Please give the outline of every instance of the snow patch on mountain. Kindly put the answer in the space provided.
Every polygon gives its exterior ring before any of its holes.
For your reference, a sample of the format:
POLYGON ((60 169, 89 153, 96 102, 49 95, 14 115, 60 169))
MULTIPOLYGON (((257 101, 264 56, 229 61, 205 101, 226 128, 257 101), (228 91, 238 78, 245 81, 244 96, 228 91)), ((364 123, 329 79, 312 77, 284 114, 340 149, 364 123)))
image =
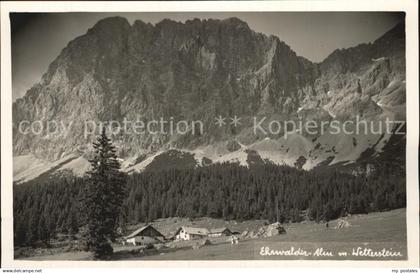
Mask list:
POLYGON ((76 158, 74 155, 69 155, 65 156, 58 160, 52 162, 45 160, 37 158, 33 155, 30 154, 28 155, 15 156, 13 159, 13 178, 14 182, 19 183, 27 182, 36 178, 45 173, 61 167, 61 165, 66 164, 76 158))
POLYGON ((155 158, 157 156, 163 153, 165 151, 160 151, 148 157, 139 163, 135 165, 129 167, 123 170, 124 171, 128 173, 135 172, 140 172, 144 170, 155 158))
POLYGON ((58 169, 58 171, 64 171, 68 170, 72 171, 73 174, 80 177, 87 173, 91 168, 90 162, 85 158, 82 156, 79 157, 65 164, 58 169))

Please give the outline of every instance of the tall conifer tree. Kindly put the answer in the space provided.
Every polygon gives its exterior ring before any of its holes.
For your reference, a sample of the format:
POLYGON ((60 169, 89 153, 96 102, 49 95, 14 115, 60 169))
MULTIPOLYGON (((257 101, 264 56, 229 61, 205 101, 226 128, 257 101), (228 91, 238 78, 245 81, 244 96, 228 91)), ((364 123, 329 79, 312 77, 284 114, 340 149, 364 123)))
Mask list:
POLYGON ((113 251, 111 244, 115 239, 119 216, 125 193, 126 180, 125 176, 120 170, 120 165, 117 159, 115 148, 107 136, 104 127, 102 132, 95 143, 93 143, 94 150, 93 157, 90 161, 92 168, 89 174, 89 180, 87 184, 86 197, 86 206, 88 230, 88 245, 96 259, 104 259, 109 258, 113 251))

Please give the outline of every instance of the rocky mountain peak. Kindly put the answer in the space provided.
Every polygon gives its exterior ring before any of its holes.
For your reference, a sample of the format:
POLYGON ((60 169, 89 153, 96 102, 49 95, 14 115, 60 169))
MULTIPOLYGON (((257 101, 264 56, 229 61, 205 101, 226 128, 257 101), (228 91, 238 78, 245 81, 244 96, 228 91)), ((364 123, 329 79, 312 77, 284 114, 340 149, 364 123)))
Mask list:
POLYGON ((123 31, 127 31, 130 27, 130 25, 128 21, 125 17, 116 16, 114 17, 109 17, 99 20, 93 27, 88 30, 87 34, 94 33, 117 33, 123 31))
MULTIPOLYGON (((83 154, 92 141, 95 135, 83 136, 83 123, 88 120, 97 122, 111 120, 121 122, 125 119, 134 120, 139 116, 146 120, 172 117, 176 120, 200 120, 205 123, 204 133, 199 135, 171 135, 163 134, 117 135, 113 137, 118 146, 120 156, 125 159, 145 154, 149 155, 169 147, 194 150, 198 147, 217 145, 234 140, 248 146, 267 137, 253 134, 251 129, 253 116, 267 116, 267 121, 296 119, 300 116, 322 119, 339 117, 350 118, 359 113, 374 117, 384 114, 383 105, 401 106, 405 101, 400 99, 405 91, 405 70, 400 68, 404 65, 405 59, 403 27, 398 26, 371 44, 364 44, 348 49, 336 50, 321 63, 314 63, 297 55, 289 46, 277 37, 254 32, 247 23, 235 18, 220 20, 189 20, 183 23, 165 19, 155 25, 138 20, 132 25, 123 17, 111 17, 100 21, 83 35, 72 40, 51 64, 41 80, 13 105, 13 143, 15 156, 31 154, 41 159, 56 160, 75 153, 83 154), (57 121, 66 124, 72 123, 72 130, 67 134, 28 136, 17 131, 18 124, 23 120, 57 121), (242 118, 240 127, 219 128, 213 123, 218 114, 227 117, 236 115, 242 118)), ((310 164, 309 152, 298 149, 295 155, 285 151, 288 157, 298 158, 304 156, 310 164)), ((304 139, 296 138, 307 147, 311 147, 304 139)), ((317 155, 317 162, 325 159, 325 155, 317 155)), ((281 135, 269 136, 279 140, 281 135)))

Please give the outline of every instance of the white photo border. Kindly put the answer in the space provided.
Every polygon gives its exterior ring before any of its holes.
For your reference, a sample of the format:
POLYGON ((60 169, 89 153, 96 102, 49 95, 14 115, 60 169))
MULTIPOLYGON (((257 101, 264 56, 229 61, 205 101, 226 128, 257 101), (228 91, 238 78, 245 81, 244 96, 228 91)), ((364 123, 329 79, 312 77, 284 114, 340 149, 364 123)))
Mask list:
POLYGON ((1 2, 1 182, 1 239, 2 267, 27 268, 35 267, 40 268, 63 267, 67 268, 76 267, 160 267, 168 268, 175 267, 360 267, 415 268, 419 266, 419 183, 418 168, 419 136, 419 101, 418 8, 418 2, 414 0, 358 0, 312 1, 206 1, 189 2, 183 1, 161 2, 121 2, 113 1, 81 2, 77 1, 57 2, 47 1, 25 2, 1 2), (269 260, 213 261, 78 261, 30 261, 14 260, 13 241, 13 201, 12 186, 13 182, 12 163, 12 101, 11 42, 9 13, 14 12, 294 12, 300 12, 324 11, 328 12, 391 11, 406 12, 406 66, 407 100, 406 104, 407 120, 407 138, 406 163, 407 177, 406 181, 407 205, 406 214, 408 260, 396 261, 349 261, 303 260, 277 261, 269 260))

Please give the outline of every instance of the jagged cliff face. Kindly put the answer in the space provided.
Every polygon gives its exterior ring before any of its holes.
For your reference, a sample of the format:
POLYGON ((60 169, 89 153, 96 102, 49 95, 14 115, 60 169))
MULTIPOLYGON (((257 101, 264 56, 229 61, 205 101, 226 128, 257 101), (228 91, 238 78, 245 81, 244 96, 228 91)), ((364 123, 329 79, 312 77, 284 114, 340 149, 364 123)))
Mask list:
MULTIPOLYGON (((293 120, 302 117, 308 119, 347 119, 359 115, 376 119, 390 116, 403 115, 405 102, 405 30, 403 25, 399 25, 372 44, 365 44, 349 49, 335 51, 321 63, 317 64, 297 55, 290 47, 276 37, 263 35, 250 29, 246 23, 234 18, 223 20, 191 20, 184 24, 166 20, 154 25, 136 21, 132 26, 123 18, 116 17, 101 20, 84 35, 72 40, 51 65, 38 84, 31 88, 23 98, 17 100, 13 106, 14 129, 13 133, 14 155, 31 154, 39 158, 57 160, 70 154, 79 153, 89 146, 94 136, 85 138, 83 128, 85 121, 134 120, 138 117, 146 121, 151 119, 200 120, 205 124, 204 135, 166 135, 162 134, 120 135, 114 137, 121 157, 126 158, 152 153, 168 147, 193 150, 234 140, 246 146, 251 146, 264 140, 266 136, 254 135, 250 129, 253 116, 266 116, 268 120, 293 120), (16 126, 23 120, 53 120, 73 125, 68 135, 21 135, 16 126), (217 115, 228 116, 238 115, 242 118, 240 127, 217 128, 213 121, 217 115)), ((308 159, 311 147, 302 154, 308 159)), ((278 141, 282 141, 279 136, 269 136, 278 141)))

